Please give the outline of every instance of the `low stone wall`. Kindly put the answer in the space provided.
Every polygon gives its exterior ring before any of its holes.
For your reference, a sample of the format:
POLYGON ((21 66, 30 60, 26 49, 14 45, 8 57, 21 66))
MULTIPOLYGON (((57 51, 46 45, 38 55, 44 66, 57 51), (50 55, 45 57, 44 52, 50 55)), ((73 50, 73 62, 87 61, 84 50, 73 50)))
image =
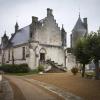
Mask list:
POLYGON ((0 100, 14 100, 13 90, 12 89, 8 81, 6 80, 2 80, 4 81, 0 81, 0 100))

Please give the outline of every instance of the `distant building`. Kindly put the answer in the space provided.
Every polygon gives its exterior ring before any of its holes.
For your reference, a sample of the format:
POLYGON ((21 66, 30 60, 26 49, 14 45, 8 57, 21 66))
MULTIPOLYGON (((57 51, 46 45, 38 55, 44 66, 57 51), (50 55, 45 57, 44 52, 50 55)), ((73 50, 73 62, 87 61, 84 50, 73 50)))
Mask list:
POLYGON ((69 71, 72 67, 79 66, 81 65, 79 64, 78 64, 75 57, 72 52, 72 50, 75 46, 77 41, 79 38, 84 36, 88 34, 88 29, 87 18, 83 18, 83 22, 81 19, 80 15, 79 13, 79 17, 72 31, 72 35, 71 33, 70 38, 71 44, 70 42, 71 46, 70 48, 67 48, 67 53, 66 66, 68 66, 67 68, 69 71))
POLYGON ((72 49, 75 45, 77 41, 80 37, 82 37, 88 33, 88 29, 87 18, 83 18, 83 22, 81 19, 81 18, 79 13, 79 17, 72 31, 71 38, 71 47, 72 49))
POLYGON ((66 41, 67 43, 66 36, 67 34, 63 27, 63 25, 61 29, 60 28, 56 22, 56 21, 54 18, 52 11, 52 9, 48 8, 47 9, 47 15, 44 19, 40 20, 39 21, 37 17, 32 16, 32 23, 29 25, 20 29, 18 24, 16 21, 15 29, 15 33, 13 34, 12 35, 10 39, 8 37, 5 32, 4 36, 2 38, 0 49, 0 55, 1 63, 8 64, 16 64, 27 63, 31 69, 35 69, 40 63, 45 62, 48 60, 54 61, 56 63, 62 67, 66 67, 66 53, 65 55, 66 41))

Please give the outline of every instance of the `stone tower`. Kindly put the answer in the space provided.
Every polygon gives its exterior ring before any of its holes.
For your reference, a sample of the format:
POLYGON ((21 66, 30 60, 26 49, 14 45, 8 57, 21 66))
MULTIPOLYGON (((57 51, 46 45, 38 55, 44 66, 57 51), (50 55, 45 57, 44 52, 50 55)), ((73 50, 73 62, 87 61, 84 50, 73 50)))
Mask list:
POLYGON ((9 39, 7 35, 6 36, 6 32, 5 32, 3 37, 2 38, 1 42, 2 46, 2 48, 4 48, 8 45, 9 41, 9 39))
POLYGON ((81 19, 81 18, 79 13, 79 17, 72 31, 71 38, 71 48, 75 47, 76 41, 81 37, 85 35, 87 35, 88 31, 88 29, 87 18, 83 18, 83 22, 81 19))

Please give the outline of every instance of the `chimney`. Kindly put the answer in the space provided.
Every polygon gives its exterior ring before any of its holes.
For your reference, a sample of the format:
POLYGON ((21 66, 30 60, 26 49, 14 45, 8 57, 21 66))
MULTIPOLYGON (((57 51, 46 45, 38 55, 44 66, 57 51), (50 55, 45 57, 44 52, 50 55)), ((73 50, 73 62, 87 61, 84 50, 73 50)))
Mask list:
POLYGON ((87 18, 83 18, 84 24, 87 30, 87 18))
POLYGON ((48 8, 47 9, 47 16, 52 16, 53 14, 52 13, 52 9, 48 8))
POLYGON ((32 16, 32 23, 34 23, 38 22, 38 17, 32 16))
POLYGON ((83 18, 85 28, 86 28, 88 34, 88 29, 87 18, 83 18))

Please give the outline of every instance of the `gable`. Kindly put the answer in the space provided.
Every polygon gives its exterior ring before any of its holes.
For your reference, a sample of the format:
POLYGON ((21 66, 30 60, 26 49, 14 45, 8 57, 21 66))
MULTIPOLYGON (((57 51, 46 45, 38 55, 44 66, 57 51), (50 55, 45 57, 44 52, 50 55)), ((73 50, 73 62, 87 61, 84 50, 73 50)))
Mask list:
POLYGON ((50 17, 46 17, 43 21, 42 19, 42 26, 40 30, 38 30, 38 38, 40 43, 45 44, 57 45, 61 45, 61 32, 59 26, 58 28, 58 23, 57 25, 55 18, 54 20, 54 16, 48 16, 50 17))

